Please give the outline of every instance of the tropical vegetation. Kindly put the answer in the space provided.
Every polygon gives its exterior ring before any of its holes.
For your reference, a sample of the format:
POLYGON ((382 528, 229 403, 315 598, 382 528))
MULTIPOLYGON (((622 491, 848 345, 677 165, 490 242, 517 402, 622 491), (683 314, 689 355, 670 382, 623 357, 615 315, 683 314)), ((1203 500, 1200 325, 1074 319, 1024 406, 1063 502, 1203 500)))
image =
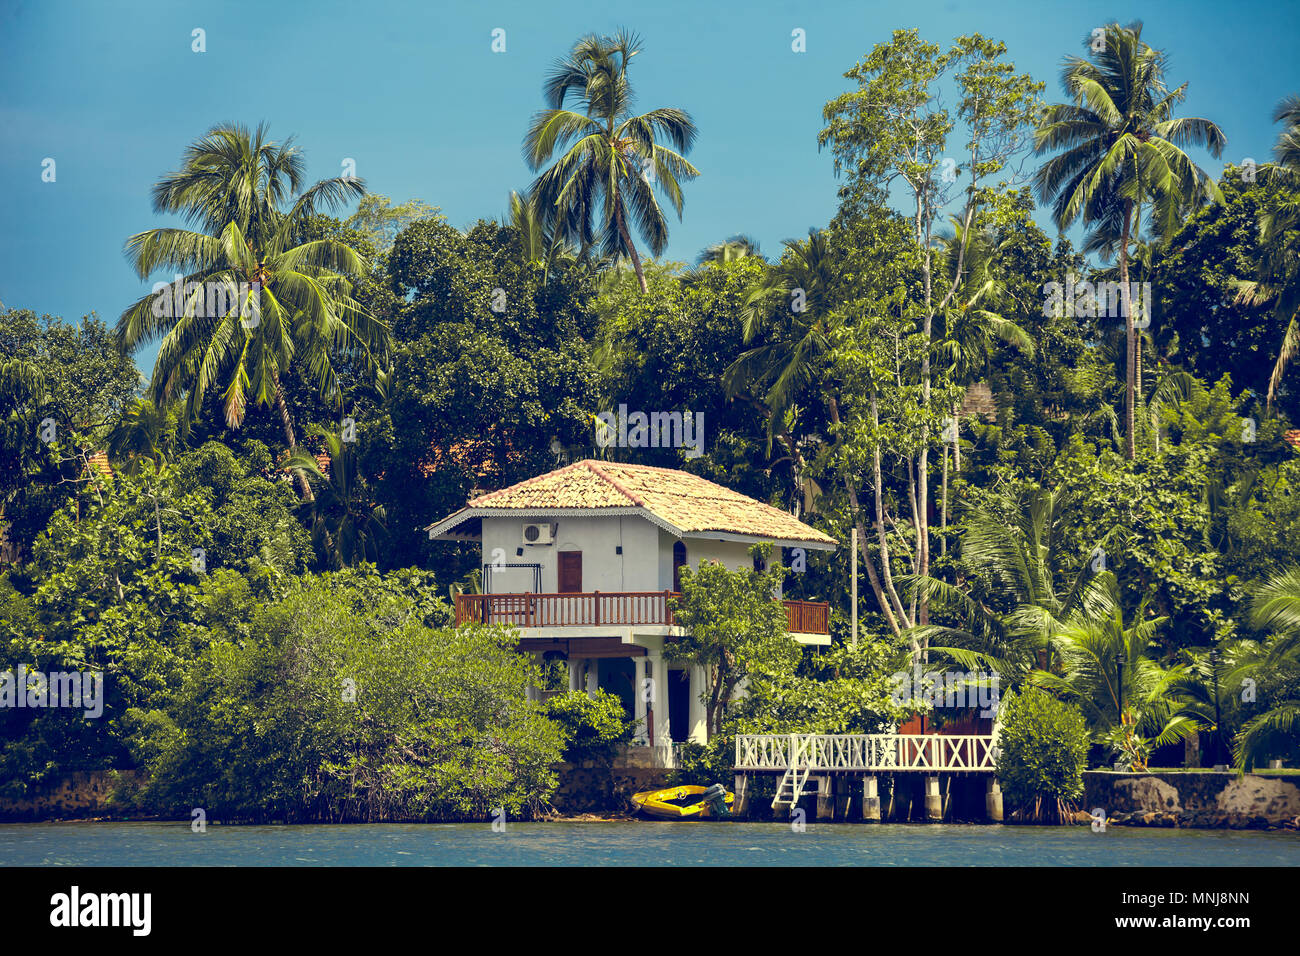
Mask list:
POLYGON ((1281 123, 1273 162, 1211 174, 1191 154, 1222 155, 1232 119, 1182 116, 1190 91, 1142 24, 1113 25, 1062 68, 1063 101, 1048 105, 1047 83, 1018 70, 1001 42, 974 33, 943 45, 902 29, 845 68, 845 91, 828 90, 819 139, 840 176, 835 215, 767 252, 729 223, 688 264, 665 259, 670 219, 719 172, 685 158, 708 132, 682 104, 639 109, 632 66, 658 53, 630 32, 582 37, 542 80, 538 113, 517 118, 527 168, 481 219, 458 228, 424 200, 392 201, 351 176, 307 183, 302 150, 278 128, 223 123, 159 163, 152 210, 181 219, 124 238, 129 265, 151 291, 76 323, 14 307, 0 314, 0 642, 6 667, 105 672, 105 713, 95 721, 37 709, 0 708, 0 793, 19 797, 71 770, 124 769, 121 799, 159 813, 200 806, 225 819, 406 819, 545 812, 559 762, 605 756, 631 733, 618 701, 560 694, 563 667, 518 653, 510 630, 453 626, 448 596, 473 585, 481 561, 473 545, 430 541, 421 530, 471 496, 595 455, 687 470, 792 513, 843 543, 831 554, 768 553, 766 570, 684 569, 677 658, 706 670, 705 708, 717 745, 688 759, 713 767, 734 733, 871 733, 895 727, 922 706, 891 699, 889 675, 915 666, 996 669, 1007 701, 1002 769, 1017 802, 1076 801, 1080 767, 1261 766, 1300 759, 1300 439, 1297 100, 1240 105, 1281 123), (592 416, 623 401, 636 408, 703 412, 705 450, 596 448, 592 416), (831 646, 795 645, 770 593, 831 603, 831 646), (851 610, 850 540, 865 584, 851 610), (143 377, 134 363, 156 345, 157 359, 143 377), (1139 310, 1131 283, 1151 286, 1139 310))

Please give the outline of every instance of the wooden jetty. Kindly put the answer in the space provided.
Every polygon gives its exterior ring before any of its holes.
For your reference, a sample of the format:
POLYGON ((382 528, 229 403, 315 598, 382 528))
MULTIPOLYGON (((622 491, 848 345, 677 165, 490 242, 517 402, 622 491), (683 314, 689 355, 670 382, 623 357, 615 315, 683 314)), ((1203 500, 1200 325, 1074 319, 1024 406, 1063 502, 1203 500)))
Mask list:
POLYGON ((864 735, 738 735, 735 740, 736 812, 745 812, 749 774, 781 774, 771 808, 788 807, 792 812, 805 792, 817 791, 817 819, 833 819, 837 802, 841 819, 845 818, 854 788, 862 786, 862 820, 880 821, 879 775, 924 775, 926 819, 941 821, 948 806, 940 789, 940 774, 947 776, 950 786, 953 776, 984 775, 986 812, 989 820, 1002 820, 1002 801, 995 774, 995 737, 991 735, 895 734, 864 735))

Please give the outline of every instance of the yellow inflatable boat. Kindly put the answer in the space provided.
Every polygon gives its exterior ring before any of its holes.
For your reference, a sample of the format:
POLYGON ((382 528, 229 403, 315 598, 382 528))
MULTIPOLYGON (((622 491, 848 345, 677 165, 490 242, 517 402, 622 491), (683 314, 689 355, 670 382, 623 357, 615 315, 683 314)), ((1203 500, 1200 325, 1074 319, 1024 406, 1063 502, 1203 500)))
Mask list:
POLYGON ((690 785, 636 793, 630 798, 633 805, 640 811, 650 816, 668 819, 690 819, 728 817, 735 796, 719 783, 708 787, 690 785))

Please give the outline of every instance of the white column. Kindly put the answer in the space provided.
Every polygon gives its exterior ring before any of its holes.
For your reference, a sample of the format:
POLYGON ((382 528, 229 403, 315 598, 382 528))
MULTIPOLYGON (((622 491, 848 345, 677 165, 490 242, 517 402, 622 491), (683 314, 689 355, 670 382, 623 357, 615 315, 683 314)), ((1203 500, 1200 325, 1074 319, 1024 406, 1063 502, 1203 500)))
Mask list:
POLYGON ((669 724, 667 696, 667 676, 665 664, 660 654, 652 652, 646 658, 648 669, 652 696, 649 706, 653 716, 653 735, 652 742, 656 747, 672 742, 669 724))
POLYGON ((569 691, 579 691, 582 687, 582 675, 585 663, 583 659, 570 656, 568 663, 569 671, 569 691))
POLYGON ((595 697, 599 689, 598 680, 598 659, 588 659, 588 669, 586 683, 586 692, 589 697, 595 697))
POLYGON ((655 663, 656 681, 656 743, 663 745, 669 745, 675 740, 670 723, 669 689, 670 685, 668 663, 660 656, 655 663))
POLYGON ((705 744, 708 739, 706 706, 701 698, 705 690, 705 677, 703 667, 699 665, 692 665, 689 670, 689 708, 688 712, 689 734, 689 740, 696 743, 705 744))
POLYGON ((648 739, 646 723, 647 703, 645 698, 646 658, 642 657, 633 658, 634 666, 634 716, 637 721, 637 727, 635 732, 634 741, 641 744, 648 743, 648 739))

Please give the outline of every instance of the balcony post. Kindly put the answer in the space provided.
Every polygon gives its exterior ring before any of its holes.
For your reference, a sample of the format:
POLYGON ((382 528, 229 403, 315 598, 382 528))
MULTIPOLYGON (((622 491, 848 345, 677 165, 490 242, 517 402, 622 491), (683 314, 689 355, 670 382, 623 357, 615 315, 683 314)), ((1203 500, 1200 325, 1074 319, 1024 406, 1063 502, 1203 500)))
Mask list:
POLYGON ((600 591, 593 591, 594 596, 593 600, 594 604, 594 625, 600 625, 600 591))

